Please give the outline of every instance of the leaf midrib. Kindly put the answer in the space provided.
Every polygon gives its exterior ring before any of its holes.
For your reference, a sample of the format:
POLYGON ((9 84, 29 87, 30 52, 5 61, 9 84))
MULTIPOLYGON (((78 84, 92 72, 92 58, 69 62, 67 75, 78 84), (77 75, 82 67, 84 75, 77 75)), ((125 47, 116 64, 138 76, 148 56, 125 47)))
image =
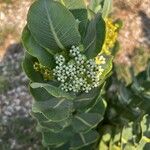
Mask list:
POLYGON ((52 22, 51 17, 48 11, 48 6, 46 1, 45 0, 44 5, 46 10, 48 21, 50 28, 51 31, 57 44, 61 49, 65 49, 63 45, 60 41, 56 33, 52 22))
POLYGON ((80 117, 79 116, 75 116, 75 118, 79 120, 86 125, 86 126, 91 127, 92 125, 80 117))

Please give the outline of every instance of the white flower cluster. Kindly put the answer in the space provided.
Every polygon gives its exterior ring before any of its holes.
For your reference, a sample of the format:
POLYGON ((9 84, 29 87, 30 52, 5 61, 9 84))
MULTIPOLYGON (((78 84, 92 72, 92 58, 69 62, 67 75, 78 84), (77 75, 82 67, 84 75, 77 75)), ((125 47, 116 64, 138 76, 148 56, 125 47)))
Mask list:
POLYGON ((90 90, 94 88, 99 86, 99 78, 102 73, 105 70, 102 68, 102 64, 105 64, 105 59, 103 56, 99 56, 100 58, 100 64, 96 64, 95 59, 91 59, 87 60, 85 56, 86 55, 81 54, 79 47, 72 46, 70 50, 70 61, 69 59, 68 63, 63 55, 57 55, 55 58, 57 66, 53 69, 53 74, 56 79, 60 82, 61 82, 61 89, 67 92, 71 91, 75 92, 79 92, 84 91, 88 93, 90 90))

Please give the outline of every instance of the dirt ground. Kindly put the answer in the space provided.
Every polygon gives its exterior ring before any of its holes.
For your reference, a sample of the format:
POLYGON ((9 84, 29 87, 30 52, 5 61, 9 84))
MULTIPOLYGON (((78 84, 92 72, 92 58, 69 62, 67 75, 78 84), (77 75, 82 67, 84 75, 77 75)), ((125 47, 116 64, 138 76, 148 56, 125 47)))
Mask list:
POLYGON ((150 1, 148 0, 123 0, 114 0, 114 12, 113 14, 115 18, 120 18, 123 22, 123 27, 119 34, 118 40, 120 41, 121 45, 121 50, 119 54, 120 58, 119 60, 121 63, 126 62, 130 62, 128 56, 133 55, 136 48, 144 48, 147 54, 150 54, 150 1))
POLYGON ((20 42, 20 38, 22 30, 26 22, 26 17, 28 10, 28 9, 32 2, 32 0, 0 0, 0 55, 1 59, 2 57, 6 51, 7 47, 11 45, 12 44, 20 42))

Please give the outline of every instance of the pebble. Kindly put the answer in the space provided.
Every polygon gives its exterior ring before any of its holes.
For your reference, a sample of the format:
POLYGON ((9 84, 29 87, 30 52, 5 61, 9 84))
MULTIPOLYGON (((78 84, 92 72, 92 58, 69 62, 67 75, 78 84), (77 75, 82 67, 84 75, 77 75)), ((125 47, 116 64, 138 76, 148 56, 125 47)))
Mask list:
POLYGON ((23 72, 21 68, 21 64, 23 56, 23 51, 22 47, 18 44, 15 44, 7 50, 6 56, 4 57, 0 66, 1 74, 1 76, 5 77, 7 79, 8 83, 8 88, 1 94, 0 95, 0 109, 1 107, 0 115, 1 119, 2 117, 2 122, 6 123, 8 121, 13 118, 18 117, 25 117, 29 116, 29 112, 31 111, 32 99, 31 95, 29 94, 28 87, 24 86, 28 84, 28 80, 26 76, 23 72))

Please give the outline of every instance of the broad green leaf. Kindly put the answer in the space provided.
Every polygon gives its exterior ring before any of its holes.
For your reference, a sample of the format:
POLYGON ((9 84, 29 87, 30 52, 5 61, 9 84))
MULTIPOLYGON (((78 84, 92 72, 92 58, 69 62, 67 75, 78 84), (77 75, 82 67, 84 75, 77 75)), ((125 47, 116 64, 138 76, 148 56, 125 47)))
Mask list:
POLYGON ((94 143, 91 144, 86 146, 85 146, 78 150, 89 150, 93 149, 93 150, 97 148, 97 145, 94 143))
MULTIPOLYGON (((99 144, 99 150, 108 150, 109 148, 107 144, 102 140, 101 140, 99 144)), ((111 148, 111 150, 112 150, 112 149, 111 148)))
POLYGON ((63 144, 70 140, 71 137, 72 139, 73 134, 71 128, 69 127, 63 130, 63 131, 59 133, 47 132, 42 133, 43 137, 43 138, 42 142, 44 146, 50 146, 50 145, 54 146, 63 144))
POLYGON ((92 19, 88 26, 87 32, 85 38, 83 42, 83 44, 85 48, 85 54, 87 57, 88 58, 93 58, 99 54, 102 48, 105 38, 105 22, 101 16, 100 14, 97 14, 93 20, 92 19))
POLYGON ((41 127, 40 132, 46 132, 50 131, 54 133, 59 133, 67 127, 70 126, 68 124, 70 123, 67 118, 66 120, 64 120, 60 122, 51 122, 53 121, 46 122, 42 122, 40 123, 41 127), (60 124, 64 123, 63 124, 63 125, 60 124))
POLYGON ((39 132, 52 132, 57 134, 58 133, 65 129, 67 127, 69 127, 65 125, 66 120, 63 121, 57 122, 48 121, 44 122, 38 122, 38 124, 36 130, 39 132), (60 124, 63 123, 64 125, 64 126, 60 124))
MULTIPOLYGON (((118 133, 118 130, 116 129, 119 129, 110 125, 104 125, 104 126, 100 128, 100 134, 102 134, 102 136, 101 140, 104 140, 102 141, 107 142, 111 140, 111 138, 113 135, 114 134, 118 133), (117 131, 117 132, 116 133, 116 131, 117 131)), ((116 143, 116 140, 115 141, 116 143)))
POLYGON ((142 137, 146 137, 148 142, 150 143, 150 116, 149 115, 145 115, 142 120, 141 123, 142 133, 142 137), (149 140, 148 141, 148 139, 149 139, 149 140))
POLYGON ((101 4, 101 2, 104 0, 91 0, 89 4, 89 9, 90 9, 96 14, 100 11, 102 7, 101 4))
POLYGON ((106 63, 102 65, 102 67, 104 70, 101 76, 100 77, 101 80, 106 79, 105 77, 108 75, 108 72, 109 74, 112 69, 113 65, 113 56, 105 56, 106 60, 106 63))
POLYGON ((140 130, 136 127, 133 126, 138 122, 133 122, 128 124, 128 126, 125 126, 121 134, 122 138, 121 136, 122 145, 122 149, 129 150, 127 149, 136 150, 140 150, 144 149, 145 150, 149 149, 150 143, 150 120, 148 115, 145 115, 142 120, 141 122, 141 126, 140 131, 137 130, 140 130), (140 135, 140 141, 137 143, 135 143, 136 139, 135 141, 136 136, 138 137, 138 140, 140 135), (135 135, 136 133, 137 135, 135 135))
POLYGON ((79 31, 81 35, 82 40, 82 42, 85 36, 88 24, 88 14, 86 9, 73 9, 69 11, 71 11, 71 12, 74 16, 77 21, 79 21, 79 31))
POLYGON ((46 122, 48 119, 41 113, 37 113, 31 112, 31 116, 37 120, 39 122, 46 122))
POLYGON ((131 92, 122 84, 121 83, 118 90, 119 90, 118 100, 120 100, 120 103, 128 105, 126 104, 129 104, 131 101, 131 92))
POLYGON ((103 99, 99 99, 99 100, 95 106, 93 107, 92 108, 89 112, 92 113, 98 113, 102 116, 104 116, 106 108, 107 108, 107 104, 105 100, 103 99))
POLYGON ((31 33, 35 39, 42 47, 47 48, 47 49, 50 53, 54 54, 58 52, 58 50, 68 48, 72 46, 73 45, 79 45, 81 38, 78 30, 78 26, 75 19, 69 10, 68 10, 61 4, 52 0, 37 0, 31 7, 28 14, 27 23, 29 29, 31 33))
POLYGON ((30 87, 30 92, 34 98, 36 102, 37 101, 42 101, 43 102, 49 99, 52 99, 56 97, 54 97, 47 92, 44 88, 34 88, 34 89, 30 87))
POLYGON ((56 132, 61 132, 59 131, 67 127, 71 124, 72 120, 72 117, 70 117, 62 121, 61 119, 59 122, 54 122, 51 120, 47 118, 41 113, 38 112, 38 113, 31 112, 31 114, 38 122, 42 127, 47 129, 48 130, 53 131, 54 129, 55 131, 56 132), (59 128, 59 130, 56 130, 55 129, 55 128, 59 128), (54 126, 55 125, 57 126, 54 126))
POLYGON ((100 89, 98 88, 94 88, 96 89, 91 89, 93 90, 89 91, 89 93, 83 93, 78 95, 74 100, 74 105, 75 109, 76 109, 81 112, 84 112, 85 107, 89 105, 96 97, 99 93, 100 89))
POLYGON ((99 136, 99 134, 95 131, 92 130, 88 132, 83 134, 84 133, 76 134, 75 134, 71 141, 71 145, 70 150, 77 150, 91 144, 96 142, 98 140, 99 136))
POLYGON ((32 107, 32 111, 35 113, 39 113, 38 112, 43 114, 47 119, 54 122, 58 122, 62 120, 64 120, 68 118, 69 118, 73 111, 73 103, 71 101, 67 101, 67 100, 62 98, 62 99, 53 98, 42 102, 43 101, 35 102, 34 103, 32 107))
POLYGON ((141 86, 146 90, 149 92, 150 92, 150 81, 146 80, 145 82, 144 80, 141 86))
POLYGON ((136 148, 136 150, 149 150, 150 146, 150 142, 149 141, 150 139, 149 139, 145 137, 144 136, 136 148))
POLYGON ((80 9, 84 8, 85 10, 86 6, 85 0, 55 0, 61 2, 65 7, 71 10, 72 9, 80 9))
MULTIPOLYGON (((107 124, 107 125, 100 126, 98 129, 99 133, 100 133, 101 137, 99 145, 99 150, 104 149, 105 150, 109 150, 107 149, 113 150, 112 147, 112 142, 111 144, 112 140, 111 142, 112 133, 115 133, 116 127, 115 128, 111 128, 113 127, 111 126, 107 124)), ((117 148, 116 150, 118 150, 117 148)))
POLYGON ((120 146, 121 139, 122 129, 121 129, 118 127, 112 127, 112 132, 111 130, 112 133, 110 141, 109 148, 113 150, 121 150, 121 144, 120 146))
POLYGON ((31 34, 28 28, 26 27, 28 26, 26 26, 23 31, 22 36, 22 41, 24 46, 28 53, 34 57, 36 57, 41 64, 47 67, 52 68, 54 67, 54 59, 52 55, 45 49, 40 46, 34 39, 31 34))
POLYGON ((133 107, 136 107, 140 105, 143 100, 141 100, 143 99, 138 96, 133 94, 134 95, 130 95, 132 96, 131 99, 130 105, 133 107))
POLYGON ((101 102, 102 98, 101 91, 99 91, 99 93, 96 98, 92 101, 92 104, 91 102, 87 108, 86 106, 86 111, 85 112, 87 113, 91 111, 96 108, 96 106, 99 102, 100 100, 101 102))
POLYGON ((48 131, 56 133, 62 131, 64 128, 63 127, 58 124, 60 123, 50 121, 41 113, 36 113, 32 112, 32 117, 36 119, 38 123, 37 128, 36 128, 38 132, 44 132, 48 131))
POLYGON ((35 62, 37 62, 37 59, 26 52, 25 55, 23 62, 22 66, 23 64, 23 69, 26 74, 31 81, 35 81, 35 82, 39 81, 40 82, 44 82, 43 79, 42 75, 38 72, 35 71, 33 67, 35 62))
POLYGON ((131 150, 135 150, 134 143, 134 138, 135 136, 133 132, 133 123, 132 122, 130 123, 126 126, 124 127, 122 131, 121 138, 122 149, 128 150, 129 147, 131 150))
POLYGON ((50 94, 55 97, 60 98, 65 98, 71 100, 75 99, 74 98, 74 96, 69 94, 70 93, 67 93, 59 88, 60 87, 53 86, 52 84, 48 84, 44 83, 46 84, 40 83, 31 83, 30 87, 31 86, 33 88, 43 88, 50 94))
POLYGON ((56 146, 52 148, 51 146, 50 149, 51 150, 67 150, 69 147, 70 146, 69 143, 64 143, 66 144, 61 144, 56 146))
MULTIPOLYGON (((148 114, 150 113, 150 98, 148 94, 148 97, 144 97, 144 95, 142 95, 141 100, 141 101, 137 106, 139 109, 140 107, 140 110, 148 114)), ((135 98, 135 100, 136 100, 136 99, 135 98)))
POLYGON ((78 114, 74 116, 72 123, 73 130, 77 133, 83 132, 87 132, 94 128, 96 128, 96 127, 100 122, 103 118, 100 114, 96 113, 85 113, 83 114, 78 114))
POLYGON ((150 60, 148 63, 147 71, 146 72, 147 80, 150 81, 150 60))
POLYGON ((105 18, 110 14, 112 7, 112 0, 104 0, 104 4, 102 10, 102 14, 103 18, 105 18))
POLYGON ((58 1, 64 5, 64 6, 68 8, 75 18, 76 20, 79 24, 79 31, 81 35, 82 40, 83 39, 85 35, 88 23, 88 13, 86 8, 87 8, 85 1, 86 0, 56 0, 58 1))

